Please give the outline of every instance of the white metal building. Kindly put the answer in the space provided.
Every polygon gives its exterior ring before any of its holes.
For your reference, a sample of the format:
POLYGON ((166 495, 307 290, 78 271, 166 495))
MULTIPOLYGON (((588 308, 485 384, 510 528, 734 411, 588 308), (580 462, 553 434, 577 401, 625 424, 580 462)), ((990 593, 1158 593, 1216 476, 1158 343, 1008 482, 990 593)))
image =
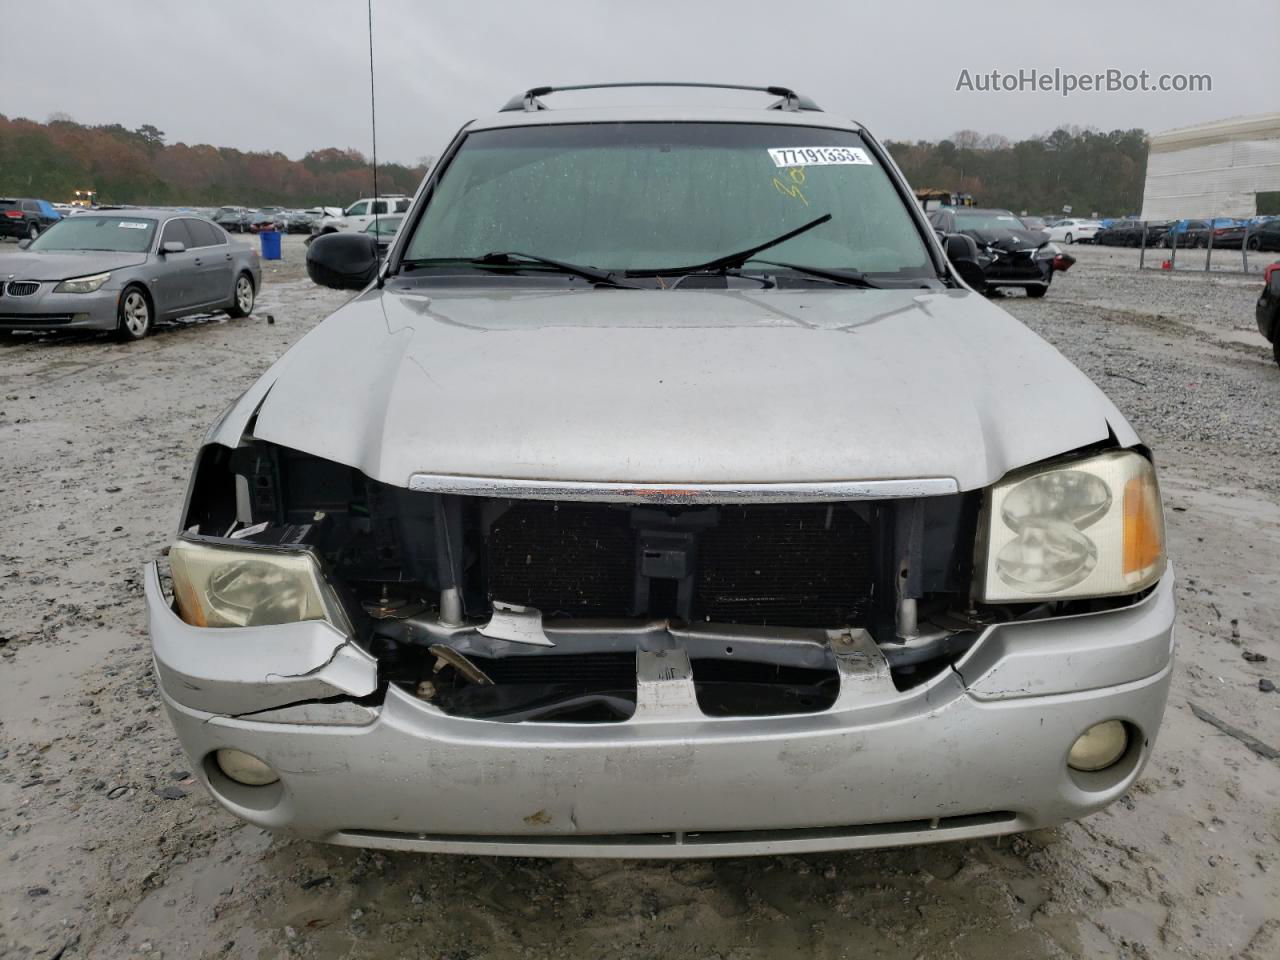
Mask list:
POLYGON ((1141 218, 1151 220, 1221 217, 1249 218, 1257 214, 1257 193, 1280 191, 1280 113, 1227 119, 1165 132, 1151 136, 1141 218))

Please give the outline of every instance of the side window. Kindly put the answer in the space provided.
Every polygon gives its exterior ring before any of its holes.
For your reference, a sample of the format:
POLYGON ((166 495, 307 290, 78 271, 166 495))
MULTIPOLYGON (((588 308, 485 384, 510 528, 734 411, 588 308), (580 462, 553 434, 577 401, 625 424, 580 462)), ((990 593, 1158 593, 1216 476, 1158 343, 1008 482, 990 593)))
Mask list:
POLYGON ((164 227, 160 240, 160 245, 170 242, 182 242, 187 249, 193 246, 193 241, 186 228, 183 220, 171 220, 164 227))
POLYGON ((206 247, 215 245, 221 242, 213 226, 203 221, 194 219, 188 219, 183 221, 192 238, 194 247, 206 247))
POLYGON ((22 203, 22 209, 25 211, 38 213, 40 212, 40 208, 37 202, 33 200, 24 200, 22 203))
POLYGON ((368 210, 368 203, 365 201, 361 201, 348 208, 345 212, 344 216, 361 216, 366 214, 368 210))
POLYGON ((395 213, 404 213, 409 209, 410 201, 407 197, 406 199, 397 200, 395 204, 395 213))
POLYGON ((386 201, 373 201, 371 213, 379 215, 385 215, 387 212, 387 205, 386 201))

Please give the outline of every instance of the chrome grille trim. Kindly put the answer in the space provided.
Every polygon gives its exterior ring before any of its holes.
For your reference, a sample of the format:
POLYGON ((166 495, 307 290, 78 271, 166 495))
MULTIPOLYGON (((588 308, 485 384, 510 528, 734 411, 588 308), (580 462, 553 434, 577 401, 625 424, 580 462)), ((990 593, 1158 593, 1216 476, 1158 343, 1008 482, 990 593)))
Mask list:
POLYGON ((781 503, 870 500, 948 495, 960 492, 957 480, 949 477, 856 481, 771 483, 642 483, 536 480, 416 473, 409 478, 409 490, 424 492, 517 499, 562 500, 682 504, 781 503))
POLYGON ((21 280, 12 280, 7 283, 5 290, 8 296, 15 297, 22 297, 31 296, 38 292, 40 285, 39 281, 21 280))

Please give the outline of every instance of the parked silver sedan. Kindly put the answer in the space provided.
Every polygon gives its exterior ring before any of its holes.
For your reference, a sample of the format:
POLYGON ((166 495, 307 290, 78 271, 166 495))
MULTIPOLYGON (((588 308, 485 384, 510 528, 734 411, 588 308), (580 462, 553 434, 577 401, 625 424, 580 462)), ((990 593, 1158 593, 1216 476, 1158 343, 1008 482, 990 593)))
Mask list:
POLYGON ((259 258, 253 247, 232 242, 224 230, 203 217, 166 211, 140 209, 83 215, 62 220, 33 241, 22 241, 14 252, 0 252, 0 330, 94 329, 115 331, 120 339, 128 341, 144 338, 158 320, 218 310, 239 318, 251 313, 261 281, 259 258))

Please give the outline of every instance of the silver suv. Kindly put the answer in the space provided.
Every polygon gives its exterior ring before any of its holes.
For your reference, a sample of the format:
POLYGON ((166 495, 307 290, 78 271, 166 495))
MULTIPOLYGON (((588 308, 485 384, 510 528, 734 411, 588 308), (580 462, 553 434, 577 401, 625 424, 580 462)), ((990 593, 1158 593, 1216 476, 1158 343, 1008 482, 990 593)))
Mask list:
POLYGON ((420 188, 384 260, 369 235, 318 237, 307 255, 313 279, 363 291, 294 346, 215 423, 198 455, 177 541, 145 578, 155 662, 174 729, 211 794, 246 821, 331 843, 424 851, 567 856, 695 857, 857 848, 966 838, 1045 827, 1098 810, 1128 791, 1149 757, 1169 690, 1175 600, 1152 457, 1108 398, 1049 345, 969 287, 966 244, 938 241, 888 154, 866 130, 778 87, 768 108, 547 109, 545 87, 462 129, 420 188))

